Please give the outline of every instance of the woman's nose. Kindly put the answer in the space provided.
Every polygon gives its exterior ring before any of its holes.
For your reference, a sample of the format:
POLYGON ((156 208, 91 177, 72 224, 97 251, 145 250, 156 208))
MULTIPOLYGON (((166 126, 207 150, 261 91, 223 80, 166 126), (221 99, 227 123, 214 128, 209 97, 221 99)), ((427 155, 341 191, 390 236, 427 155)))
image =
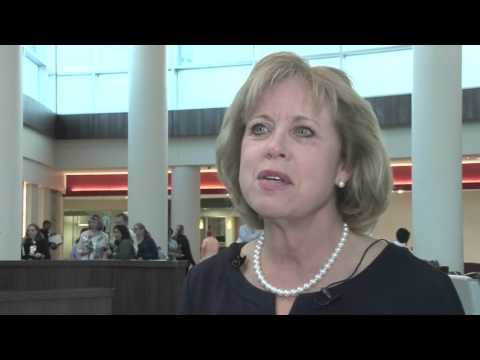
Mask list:
POLYGON ((278 131, 272 135, 267 145, 266 153, 266 157, 270 159, 281 158, 287 158, 287 151, 286 136, 280 131, 278 131))

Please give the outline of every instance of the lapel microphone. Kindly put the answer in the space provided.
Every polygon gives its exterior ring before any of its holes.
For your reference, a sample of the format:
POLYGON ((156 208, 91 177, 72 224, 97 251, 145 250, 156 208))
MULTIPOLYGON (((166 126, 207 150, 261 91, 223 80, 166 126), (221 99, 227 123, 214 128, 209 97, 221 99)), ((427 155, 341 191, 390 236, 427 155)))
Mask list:
POLYGON ((327 306, 333 303, 341 298, 340 296, 333 296, 327 288, 323 288, 321 291, 321 293, 323 296, 317 299, 317 301, 318 305, 323 306, 327 306))
POLYGON ((239 269, 245 261, 246 260, 246 256, 242 257, 239 253, 238 255, 234 257, 231 263, 232 267, 239 269))

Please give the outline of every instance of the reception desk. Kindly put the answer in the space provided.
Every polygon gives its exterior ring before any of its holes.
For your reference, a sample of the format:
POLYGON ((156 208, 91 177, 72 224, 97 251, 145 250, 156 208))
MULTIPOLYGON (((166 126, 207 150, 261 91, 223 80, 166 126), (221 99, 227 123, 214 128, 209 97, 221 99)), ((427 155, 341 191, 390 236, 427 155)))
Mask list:
POLYGON ((105 315, 112 315, 112 289, 100 289, 90 288, 88 289, 46 290, 26 291, 0 291, 0 315, 105 315))
POLYGON ((187 263, 183 261, 119 261, 115 260, 93 261, 72 261, 0 261, 0 291, 60 290, 94 288, 113 289, 112 304, 112 314, 174 314, 185 275, 187 263))

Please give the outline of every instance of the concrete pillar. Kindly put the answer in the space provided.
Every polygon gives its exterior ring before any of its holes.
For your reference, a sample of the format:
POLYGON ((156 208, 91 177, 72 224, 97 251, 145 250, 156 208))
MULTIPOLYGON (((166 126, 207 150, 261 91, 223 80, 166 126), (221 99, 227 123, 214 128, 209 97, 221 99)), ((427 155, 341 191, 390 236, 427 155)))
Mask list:
POLYGON ((55 191, 54 193, 53 191, 54 205, 54 210, 52 214, 52 220, 54 227, 55 233, 63 235, 64 225, 64 202, 63 195, 61 192, 55 191))
MULTIPOLYGON (((36 213, 37 199, 36 185, 28 183, 27 183, 25 187, 26 194, 25 213, 26 211, 25 222, 25 227, 34 222, 34 213, 36 213)), ((25 236, 25 232, 21 235, 25 236)))
POLYGON ((418 257, 428 260, 438 260, 441 265, 448 266, 454 271, 463 271, 463 214, 462 191, 462 124, 461 45, 447 46, 414 46, 414 73, 412 104, 412 155, 413 167, 412 172, 413 186, 412 199, 413 229, 415 240, 414 252, 418 257))
POLYGON ((20 260, 20 254, 22 218, 22 159, 21 140, 22 122, 23 118, 22 113, 21 48, 17 45, 0 45, 0 52, 0 163, 2 167, 0 175, 0 260, 20 260))
POLYGON ((225 227, 226 225, 225 234, 225 246, 227 247, 229 246, 236 241, 235 232, 236 234, 236 219, 234 216, 230 216, 226 218, 226 220, 225 227))
POLYGON ((48 219, 49 215, 48 211, 47 213, 49 189, 41 186, 37 187, 38 194, 37 215, 36 219, 36 223, 41 229, 43 221, 48 219))
POLYGON ((167 186, 167 176, 168 164, 167 160, 168 144, 168 117, 166 99, 166 46, 161 46, 134 46, 130 75, 130 99, 128 119, 128 208, 129 222, 132 226, 138 222, 143 223, 163 250, 167 249, 168 222, 167 203, 168 199, 167 186))
POLYGON ((53 195, 53 207, 54 209, 52 213, 52 222, 54 227, 54 231, 58 234, 62 235, 63 241, 64 239, 64 244, 58 246, 54 253, 56 259, 64 259, 64 246, 65 242, 64 229, 64 206, 63 193, 55 191, 52 195, 53 195))
POLYGON ((200 259, 200 249, 201 243, 199 226, 200 214, 200 171, 199 167, 193 166, 181 166, 173 168, 172 173, 172 226, 175 231, 178 224, 184 224, 185 234, 190 242, 191 252, 196 262, 200 259))
POLYGON ((41 193, 38 184, 27 184, 27 188, 30 194, 27 198, 27 209, 28 213, 27 217, 29 221, 27 222, 27 226, 32 223, 39 225, 40 211, 41 206, 43 202, 41 198, 41 193))

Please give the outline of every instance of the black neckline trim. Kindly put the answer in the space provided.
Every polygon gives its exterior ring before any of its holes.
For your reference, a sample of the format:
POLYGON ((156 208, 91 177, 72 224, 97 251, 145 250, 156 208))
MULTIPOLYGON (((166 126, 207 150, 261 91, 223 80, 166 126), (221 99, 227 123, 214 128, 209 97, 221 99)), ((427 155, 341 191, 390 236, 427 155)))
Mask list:
MULTIPOLYGON (((239 268, 232 266, 232 261, 241 254, 241 250, 247 243, 235 243, 230 246, 231 250, 231 254, 228 258, 228 266, 227 275, 230 279, 229 283, 233 290, 240 296, 251 302, 264 306, 266 302, 272 303, 275 309, 275 300, 276 296, 274 294, 256 287, 245 277, 239 268)), ((354 283, 361 281, 379 266, 383 263, 385 258, 388 258, 391 252, 395 250, 396 245, 387 241, 387 245, 368 266, 359 273, 351 278, 329 288, 328 289, 333 296, 337 295, 338 291, 350 286, 354 283)), ((292 308, 293 309, 300 299, 304 299, 315 298, 322 295, 322 289, 314 292, 298 295, 292 308)))

